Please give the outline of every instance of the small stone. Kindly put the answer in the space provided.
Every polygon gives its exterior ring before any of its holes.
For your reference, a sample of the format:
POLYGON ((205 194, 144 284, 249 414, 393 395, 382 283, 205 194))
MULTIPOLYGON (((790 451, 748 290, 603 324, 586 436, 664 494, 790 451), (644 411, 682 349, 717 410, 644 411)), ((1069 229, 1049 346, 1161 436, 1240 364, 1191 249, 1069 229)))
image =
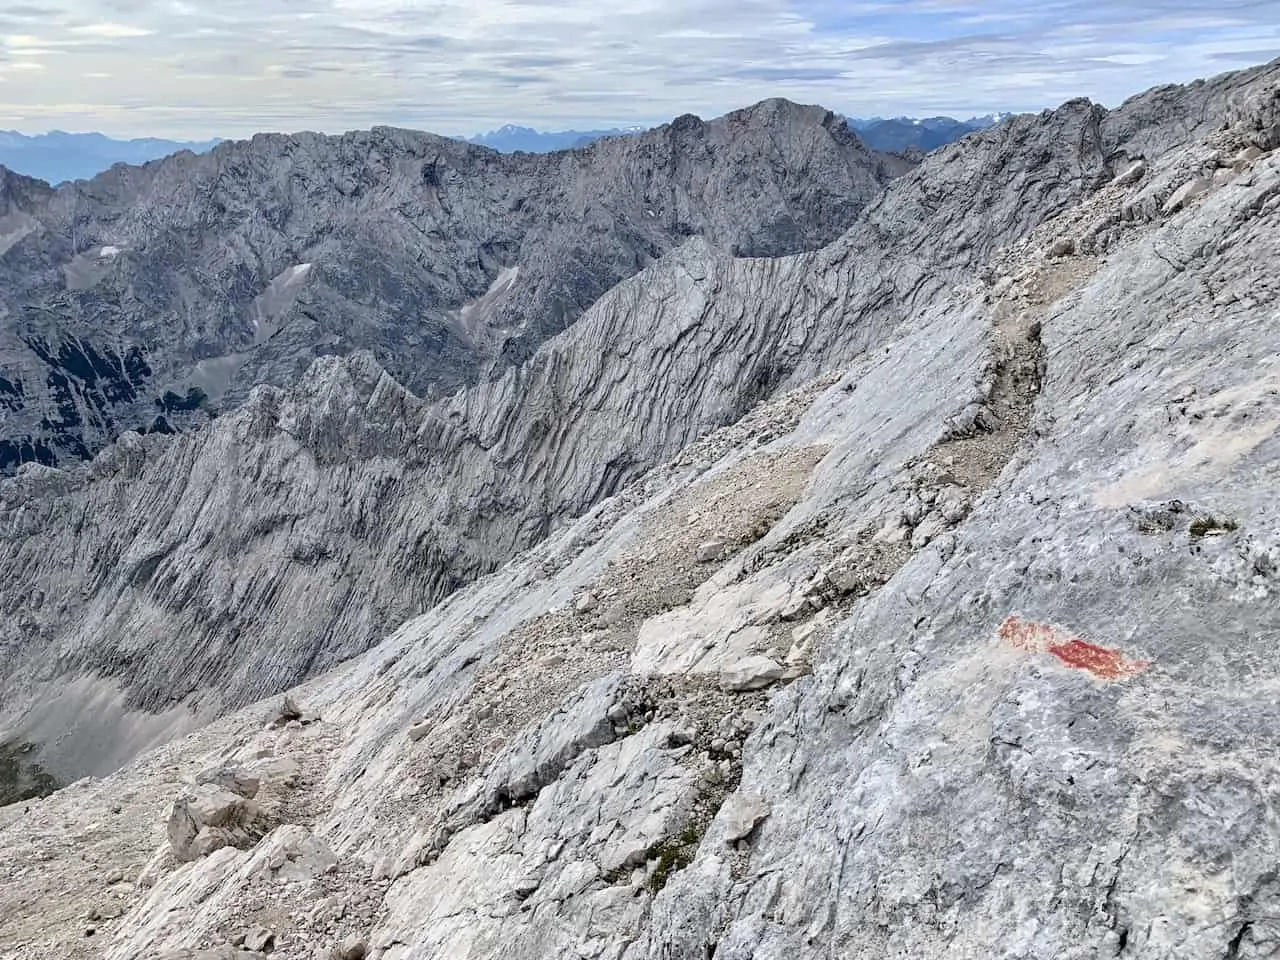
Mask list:
MULTIPOLYGON (((903 542, 910 536, 910 527, 899 517, 895 517, 888 520, 872 538, 872 543, 882 543, 891 544, 903 542)), ((838 576, 834 580, 839 586, 840 580, 838 576)))
POLYGON ((256 926, 247 931, 244 936, 243 946, 247 950, 252 952, 265 953, 269 952, 274 948, 276 937, 275 933, 262 926, 256 926))
POLYGON ((695 742, 697 734, 696 728, 691 725, 685 726, 678 726, 671 730, 668 735, 667 742, 669 746, 676 747, 686 746, 695 742))
POLYGON ((727 745, 727 741, 722 738, 715 738, 710 745, 710 751, 713 753, 721 753, 725 752, 727 745))
POLYGON ((781 678, 784 672, 782 666, 772 659, 760 655, 746 658, 723 670, 720 676, 720 682, 723 689, 730 692, 746 692, 761 689, 772 684, 781 678))
POLYGON ((335 951, 337 960, 364 960, 368 953, 368 945, 366 940, 356 935, 348 937, 339 944, 335 951))
POLYGON ((302 711, 295 701, 290 696, 285 695, 277 711, 276 724, 278 725, 286 723, 290 721, 301 720, 303 715, 302 711))
POLYGON ((1075 252, 1076 246, 1075 239, 1068 237, 1062 237, 1054 240, 1049 249, 1049 256, 1052 258, 1060 258, 1070 256, 1075 252))
POLYGON ((493 708, 487 704, 480 707, 476 712, 476 717, 481 720, 489 719, 493 713, 493 708))
POLYGON ((724 556, 728 546, 722 540, 713 540, 700 544, 697 549, 696 556, 698 563, 708 563, 718 561, 724 556))
POLYGON ((808 613, 815 606, 811 598, 802 594, 797 594, 779 611, 779 618, 784 621, 793 621, 801 618, 808 613))
POLYGON ((1211 181, 1203 177, 1198 177, 1186 183, 1172 194, 1166 202, 1163 208, 1164 214, 1171 214, 1181 209, 1192 200, 1208 192, 1211 186, 1211 181))
POLYGON ((213 784, 232 793, 251 799, 255 798, 260 788, 260 779, 239 768, 223 766, 206 770, 197 775, 196 780, 197 785, 213 784))
POLYGON ((947 523, 939 516, 930 516, 916 528, 912 536, 911 544, 914 549, 920 549, 927 545, 937 536, 944 532, 947 528, 947 523))
POLYGON ((1239 170, 1264 156, 1264 152, 1254 144, 1240 151, 1233 160, 1233 166, 1239 170))
POLYGON ((616 725, 623 726, 627 723, 628 717, 628 712, 623 704, 618 703, 611 706, 607 712, 607 718, 616 725))
POLYGON ((1236 171, 1230 168, 1222 168, 1215 171, 1212 178, 1212 183, 1215 188, 1226 186, 1233 182, 1237 174, 1236 171))
POLYGON ((420 721, 409 728, 407 734, 409 739, 413 742, 417 742, 423 739, 430 731, 432 726, 430 721, 420 721))
POLYGON ((816 621, 812 620, 793 628, 791 633, 791 637, 794 644, 802 646, 808 644, 816 631, 818 626, 816 621))
POLYGON ((731 844, 746 839, 770 813, 770 806, 762 796, 752 793, 738 793, 729 797, 723 805, 721 814, 726 826, 725 840, 731 844))
POLYGON ((167 825, 167 832, 174 856, 182 862, 201 858, 223 847, 230 846, 246 849, 266 832, 268 825, 264 814, 254 801, 211 784, 196 786, 195 792, 174 802, 167 825))
POLYGON ((1118 186, 1127 186, 1136 183, 1146 175, 1147 169, 1147 164, 1143 161, 1139 160, 1128 167, 1114 178, 1113 183, 1118 186))
POLYGON ((583 614, 591 611, 596 605, 596 598, 592 593, 588 592, 581 595, 577 600, 575 604, 575 608, 578 613, 583 614))

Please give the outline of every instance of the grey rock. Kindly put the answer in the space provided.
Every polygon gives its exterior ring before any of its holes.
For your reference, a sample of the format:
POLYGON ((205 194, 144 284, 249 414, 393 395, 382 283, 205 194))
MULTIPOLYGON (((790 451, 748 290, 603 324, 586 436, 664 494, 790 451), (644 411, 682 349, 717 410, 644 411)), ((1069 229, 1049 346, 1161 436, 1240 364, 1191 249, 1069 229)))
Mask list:
POLYGON ((717 540, 713 540, 702 543, 698 546, 696 555, 698 563, 708 563, 715 562, 723 558, 727 550, 727 546, 723 541, 717 540))
POLYGON ((1070 237, 1062 237, 1054 240, 1050 246, 1049 251, 1049 257, 1059 258, 1069 256, 1076 252, 1076 241, 1070 237))
POLYGON ((1167 214, 1175 212, 1181 209, 1193 200, 1207 193, 1212 188, 1212 182, 1209 178, 1197 177, 1184 184, 1175 191, 1166 202, 1162 211, 1167 214))
MULTIPOLYGON (((0 582, 22 582, 24 598, 44 594, 40 611, 24 600, 1 606, 0 619, 28 640, 0 652, 1 701, 33 731, 48 725, 63 735, 83 703, 76 687, 59 700, 39 689, 44 645, 59 638, 61 670, 112 692, 121 717, 63 737, 49 758, 75 774, 94 764, 107 771, 137 748, 135 713, 172 707, 174 689, 191 691, 182 707, 201 716, 281 690, 368 648, 388 630, 498 565, 710 430, 734 421, 767 391, 798 383, 893 336, 894 330, 990 254, 1111 177, 1099 139, 1104 110, 1075 101, 1041 118, 1022 117, 943 149, 889 187, 838 241, 818 252, 777 259, 733 259, 698 237, 602 296, 576 324, 498 378, 431 404, 413 396, 367 354, 321 359, 292 391, 258 387, 241 408, 196 432, 167 440, 126 434, 84 470, 30 470, 0 484, 0 582), (85 514, 97 518, 89 527, 67 522, 85 514)), ((156 722, 147 735, 158 738, 175 724, 156 722)))
POLYGON ((771 808, 763 796, 749 793, 734 793, 725 803, 720 812, 720 817, 724 825, 724 837, 726 842, 734 843, 749 837, 760 823, 768 817, 771 808))
POLYGON ((720 683, 725 690, 733 692, 745 692, 764 688, 778 681, 785 672, 782 666, 772 659, 762 656, 751 656, 743 659, 724 669, 720 675, 720 683))
POLYGON ((167 824, 167 834, 174 857, 180 861, 196 860, 224 847, 248 848, 267 832, 270 822, 260 807, 253 801, 213 784, 204 784, 174 802, 167 824))
POLYGON ((1255 145, 1250 145, 1239 152, 1233 159, 1232 165, 1238 171, 1251 164, 1265 155, 1263 150, 1255 145))
POLYGON ((196 776, 196 785, 210 784, 252 800, 260 788, 260 779, 240 768, 223 766, 203 771, 196 776))
MULTIPOLYGON (((1280 753, 1275 638, 1280 632, 1280 404, 1275 296, 1280 292, 1280 171, 1267 162, 1173 216, 1130 221, 1102 261, 1045 261, 1045 244, 1121 203, 1113 173, 1141 154, 1151 167, 1142 189, 1162 198, 1224 150, 1271 137, 1280 113, 1280 66, 1145 95, 1106 115, 1083 103, 977 135, 924 161, 930 181, 894 185, 836 249, 780 261, 731 262, 702 246, 658 269, 612 295, 541 355, 542 371, 512 373, 509 402, 482 390, 429 409, 455 424, 369 458, 335 453, 313 472, 290 474, 268 452, 276 430, 240 434, 215 464, 257 454, 270 470, 218 473, 241 490, 309 478, 302 502, 344 517, 327 541, 348 549, 411 528, 372 569, 328 582, 353 591, 414 583, 392 560, 453 530, 462 585, 366 653, 307 682, 307 695, 338 729, 262 730, 263 707, 245 708, 106 777, 65 789, 24 814, 0 811, 0 868, 32 871, 0 886, 0 931, 37 929, 54 947, 84 943, 80 909, 69 924, 27 889, 70 890, 102 825, 76 831, 76 845, 51 843, 81 806, 93 820, 127 789, 164 797, 175 771, 279 740, 326 764, 322 787, 287 802, 319 802, 315 830, 357 868, 323 876, 352 896, 370 887, 368 866, 399 850, 368 927, 370 951, 391 960, 437 957, 822 960, 840 957, 1217 960, 1270 957, 1280 939, 1274 807, 1280 753), (833 373, 769 441, 787 455, 822 448, 800 495, 728 576, 717 571, 620 636, 587 627, 563 606, 594 582, 671 544, 694 567, 684 496, 718 494, 737 507, 732 471, 746 464, 746 485, 775 481, 778 461, 759 458, 752 419, 707 436, 721 412, 700 400, 710 383, 733 385, 760 350, 786 367, 751 414, 770 414, 807 375, 833 373), (829 607, 811 674, 765 698, 717 690, 720 666, 787 635, 770 617, 828 566, 867 574, 865 587, 829 607), (972 509, 926 547, 873 539, 926 474, 940 486, 923 526, 962 488, 972 509), (424 798, 401 788, 424 777, 423 753, 404 744, 405 717, 439 716, 430 749, 457 748, 450 787, 424 798), (1035 313, 1045 368, 1028 384, 1004 328, 1035 313), (977 396, 1002 413, 996 432, 952 437, 947 424, 977 396), (608 708, 638 701, 636 683, 654 693, 655 722, 615 735, 608 708), (574 521, 555 504, 593 502, 606 474, 637 480, 574 521), (1001 242, 986 247, 967 199, 986 188, 1001 242), (724 755, 670 746, 691 715, 724 755), (476 696, 501 704, 501 724, 469 725, 476 696), (594 356, 610 389, 576 393, 594 356), (488 453, 455 454, 458 474, 423 466, 456 446, 488 453), (459 558, 487 536, 494 572, 459 558), (547 418, 522 445, 509 440, 526 414, 547 418), (1015 277, 997 303, 978 275, 1015 277), (658 469, 618 466, 663 458, 679 443, 685 452, 658 469), (514 516, 535 518, 526 536, 502 527, 514 516), (371 519, 390 504, 403 510, 384 528, 371 519), (375 477, 397 492, 356 496, 375 477), (735 793, 767 805, 743 817, 735 793), (645 347, 662 336, 661 359, 644 361, 645 347), (622 448, 605 441, 636 424, 622 448)), ((103 944, 106 960, 149 956, 166 936, 193 943, 244 924, 243 902, 272 895, 299 917, 300 882, 259 882, 291 830, 300 850, 308 829, 282 826, 250 852, 157 869, 159 881, 103 944)), ((282 619, 251 635, 247 595, 275 591, 252 612, 304 618, 323 592, 312 579, 275 580, 280 552, 241 550, 242 582, 220 572, 189 595, 236 584, 218 615, 241 641, 187 674, 187 648, 144 635, 181 689, 229 690, 243 659, 257 672, 305 647, 279 674, 305 673, 342 618, 311 634, 282 619)), ((61 472, 26 471, 13 486, 51 491, 72 515, 120 524, 137 489, 207 497, 202 457, 180 462, 183 490, 132 447, 118 453, 133 479, 89 498, 61 472)), ((31 630, 32 660, 64 670, 85 639, 56 645, 31 630)), ((23 557, 48 606, 69 603, 34 548, 23 557)), ((293 431, 311 415, 308 398, 283 393, 272 423, 293 431)), ((104 604, 118 587, 92 579, 106 561, 67 569, 104 604)), ((13 498, 6 522, 20 529, 43 500, 13 498)), ((112 652, 144 679, 152 665, 127 645, 112 652)), ((227 545, 177 548, 193 568, 227 545)), ((352 436, 372 427, 338 413, 321 403, 352 436)), ((115 839, 147 849, 149 824, 115 839)), ((235 502, 246 513, 263 507, 254 491, 235 502)))
POLYGON ((344 939, 334 950, 334 960, 364 960, 368 953, 368 945, 366 940, 355 934, 344 939))
POLYGON ((275 947, 276 934, 263 926, 256 926, 246 931, 242 944, 245 950, 255 953, 268 953, 275 947))
MULTIPOLYGON (((6 719, 47 741, 49 760, 70 774, 108 769, 186 723, 279 691, 369 648, 389 630, 504 562, 707 432, 735 420, 761 397, 879 348, 1004 248, 1114 179, 1119 156, 1158 156, 1231 123, 1257 133, 1273 121, 1271 100, 1250 97, 1275 79, 1269 68, 1141 97, 1110 113, 1080 100, 1038 117, 1021 117, 938 151, 868 204, 845 234, 820 251, 772 260, 737 260, 697 238, 603 295, 575 324, 502 376, 433 403, 414 397, 367 354, 321 359, 292 390, 258 387, 241 408, 194 433, 168 440, 125 433, 82 471, 31 467, 0 484, 1 589, 0 624, 21 642, 0 647, 0 692, 6 719), (106 699, 112 710, 83 721, 85 706, 106 699)), ((49 202, 41 186, 9 177, 5 203, 49 202)))
POLYGON ((67 464, 93 455, 128 430, 158 435, 194 428, 239 404, 257 384, 289 386, 318 358, 364 350, 418 395, 444 395, 527 357, 610 288, 696 233, 730 254, 765 257, 811 249, 835 239, 882 184, 911 164, 867 149, 830 111, 774 99, 710 122, 689 115, 633 138, 608 139, 571 154, 510 156, 429 134, 383 127, 338 136, 264 134, 199 155, 184 153, 141 167, 117 166, 89 181, 50 188, 3 171, 0 187, 0 472, 26 461, 67 464))
POLYGON ((1140 181, 1147 174, 1147 166, 1145 161, 1140 160, 1133 163, 1116 176, 1112 183, 1118 186, 1130 186, 1140 181))

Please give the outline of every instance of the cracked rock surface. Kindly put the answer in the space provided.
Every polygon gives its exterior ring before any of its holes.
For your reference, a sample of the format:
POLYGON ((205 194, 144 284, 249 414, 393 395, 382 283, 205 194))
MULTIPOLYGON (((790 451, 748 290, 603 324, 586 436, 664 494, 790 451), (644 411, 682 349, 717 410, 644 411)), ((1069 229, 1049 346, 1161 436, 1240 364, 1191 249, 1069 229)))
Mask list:
MULTIPOLYGON (((260 503, 294 502, 299 513, 248 546, 164 613, 153 587, 132 585, 126 637, 181 613, 197 597, 220 626, 179 655, 153 635, 110 670, 75 658, 97 647, 61 626, 6 653, 6 691, 34 690, 54 648, 69 704, 113 702, 136 732, 163 661, 177 682, 225 696, 221 717, 38 801, 0 809, 0 958, 234 957, 266 942, 281 960, 334 956, 348 946, 378 960, 576 957, 609 960, 912 958, 1262 960, 1280 952, 1280 834, 1272 814, 1280 791, 1280 368, 1280 66, 1161 90, 1110 113, 1080 102, 951 145, 887 188, 841 239, 817 252, 773 260, 734 260, 697 241, 606 295, 584 318, 502 379, 434 405, 411 397, 367 360, 329 361, 297 392, 263 390, 198 441, 225 443, 209 461, 193 437, 112 447, 93 476, 29 469, 0 490, 32 577, 43 576, 37 545, 67 535, 65 570, 94 570, 92 611, 121 610, 114 568, 75 565, 90 543, 125 544, 96 510, 126 517, 143 490, 155 530, 222 490, 252 525, 260 503), (164 831, 172 804, 213 776, 248 785, 272 824, 261 839, 180 863, 164 831), (370 648, 305 620, 340 584, 390 597, 415 582, 424 608, 370 648), (327 582, 283 549, 300 527, 340 513, 361 532, 327 542, 370 552, 327 582), (274 698, 235 709, 237 676, 271 674, 272 683, 238 687, 242 700, 294 684, 288 720, 274 698), (1170 207, 1168 199, 1198 177, 1210 186, 1170 207), (411 543, 420 580, 401 579, 411 543), (86 520, 71 530, 48 503, 86 520)), ((146 583, 180 584, 180 557, 232 556, 214 534, 176 536, 146 583)), ((49 710, 25 714, 38 757, 56 760, 58 747, 36 735, 49 710)))
POLYGON ((187 152, 140 167, 120 167, 56 190, 0 169, 0 476, 27 462, 68 465, 91 457, 128 430, 161 435, 193 428, 239 405, 255 385, 291 386, 315 359, 365 350, 417 395, 441 396, 526 359, 540 343, 573 323, 604 292, 696 234, 727 254, 773 256, 815 248, 836 238, 880 187, 911 164, 869 150, 829 111, 772 100, 709 122, 688 115, 642 136, 608 139, 581 150, 548 155, 509 155, 427 134, 385 127, 341 136, 261 135, 198 156, 187 152))

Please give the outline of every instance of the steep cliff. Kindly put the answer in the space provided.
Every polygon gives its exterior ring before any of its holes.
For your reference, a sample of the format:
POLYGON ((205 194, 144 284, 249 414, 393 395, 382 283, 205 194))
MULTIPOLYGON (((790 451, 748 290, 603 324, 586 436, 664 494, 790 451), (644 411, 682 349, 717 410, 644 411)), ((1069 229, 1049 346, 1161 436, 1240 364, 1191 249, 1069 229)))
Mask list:
POLYGON ((54 191, 7 174, 0 190, 0 370, 8 387, 0 414, 0 468, 10 473, 21 462, 61 463, 89 457, 126 430, 168 433, 190 427, 238 404, 255 384, 291 385, 316 358, 365 350, 418 394, 446 393, 527 357, 540 342, 571 324, 600 294, 693 235, 743 255, 777 255, 818 247, 840 235, 862 205, 906 165, 868 150, 829 111, 769 101, 707 123, 687 116, 639 137, 609 141, 570 154, 510 156, 426 134, 383 128, 338 137, 265 135, 136 167, 122 167, 54 191))

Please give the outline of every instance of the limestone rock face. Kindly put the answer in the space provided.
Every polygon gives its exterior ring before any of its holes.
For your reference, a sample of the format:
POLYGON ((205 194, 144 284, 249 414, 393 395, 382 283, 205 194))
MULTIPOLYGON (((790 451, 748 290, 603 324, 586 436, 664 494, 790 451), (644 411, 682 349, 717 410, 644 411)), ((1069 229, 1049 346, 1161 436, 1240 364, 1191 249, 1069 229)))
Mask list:
POLYGON ((447 393, 528 357, 541 342, 568 326, 602 293, 695 234, 724 251, 753 257, 809 250, 835 239, 883 184, 910 164, 869 151, 834 114, 819 108, 769 101, 710 122, 687 116, 641 136, 606 140, 579 151, 549 155, 508 155, 426 134, 381 127, 340 137, 264 135, 135 167, 117 167, 91 180, 56 189, 6 173, 0 183, 0 473, 11 473, 23 462, 67 464, 90 457, 127 430, 164 434, 193 427, 238 405, 256 384, 292 385, 316 358, 367 350, 402 383, 420 395, 447 393))
MULTIPOLYGON (((1114 114, 1080 100, 1039 117, 1021 117, 939 151, 868 204, 845 234, 820 251, 775 259, 735 259, 698 237, 604 295, 574 325, 498 378, 432 403, 415 397, 367 353, 318 360, 292 390, 257 387, 241 408, 199 431, 172 439, 126 434, 84 469, 50 470, 33 465, 0 485, 0 580, 12 594, 0 607, 0 623, 20 642, 0 649, 0 700, 35 741, 61 740, 46 758, 65 776, 106 769, 191 721, 278 691, 368 648, 393 627, 500 564, 709 431, 735 421, 760 400, 893 341, 903 323, 979 272, 995 252, 1109 184, 1136 149, 1173 151, 1222 125, 1206 119, 1188 129, 1185 112, 1271 82, 1272 67, 1186 89, 1154 111, 1143 97, 1114 114)), ((1186 166, 1180 160, 1173 175, 1145 178, 1140 189, 1156 189, 1186 166)))
MULTIPOLYGON (((3 486, 6 532, 42 602, 6 599, 32 626, 6 653, 4 704, 53 690, 136 733, 147 720, 129 709, 168 690, 201 693, 220 718, 32 804, 0 808, 0 943, 17 957, 120 960, 238 949, 234 938, 261 926, 281 960, 305 960, 357 941, 374 960, 590 958, 594 960, 802 960, 902 956, 931 960, 1270 958, 1280 947, 1277 823, 1280 597, 1280 159, 1269 143, 1280 65, 1182 88, 1162 88, 1110 114, 1082 102, 1003 125, 938 152, 872 202, 842 238, 815 253, 739 261, 697 240, 609 293, 576 324, 498 380, 437 403, 415 399, 368 357, 323 361, 295 391, 267 389, 199 435, 117 443, 85 473, 29 468, 3 486), (279 825, 249 844, 177 862, 162 825, 178 788, 213 767, 247 771, 279 825), (423 608, 371 646, 346 621, 415 588, 423 608), (1253 145, 1263 152, 1235 177, 1167 215, 1163 203, 1182 185, 1253 145), (763 689, 724 690, 724 671, 755 659, 784 670, 763 689), (308 717, 279 723, 279 687, 294 683, 308 717), (1058 257, 1044 256, 1057 237, 1089 238, 1058 257), (724 545, 715 564, 697 555, 714 538, 724 545), (1116 180, 1140 156, 1145 175, 1116 180), (87 908, 104 918, 86 938, 87 908)), ((56 714, 45 705, 20 717, 43 763, 89 736, 66 725, 64 746, 33 734, 56 714)))

